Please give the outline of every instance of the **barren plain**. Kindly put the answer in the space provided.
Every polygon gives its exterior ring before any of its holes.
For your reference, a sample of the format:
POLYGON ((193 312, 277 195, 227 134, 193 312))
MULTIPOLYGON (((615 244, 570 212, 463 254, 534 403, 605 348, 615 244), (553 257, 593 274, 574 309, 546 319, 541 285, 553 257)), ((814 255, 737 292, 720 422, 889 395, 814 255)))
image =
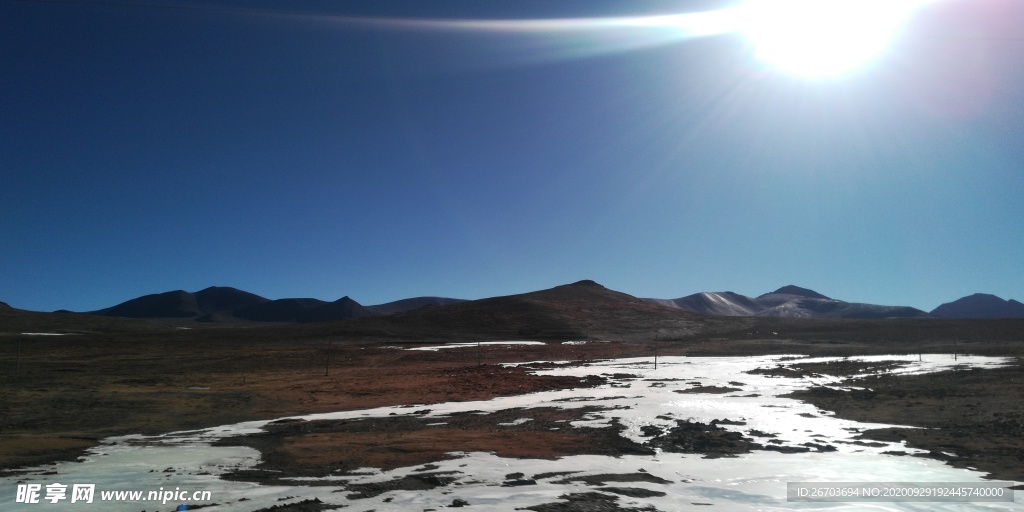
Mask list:
MULTIPOLYGON (((290 339, 258 329, 169 329, 66 333, 55 335, 8 334, 0 337, 3 392, 0 396, 0 466, 6 476, 16 476, 26 468, 60 460, 75 460, 106 437, 133 434, 153 435, 248 421, 321 413, 403 406, 429 411, 431 404, 485 400, 540 392, 608 386, 608 377, 534 374, 525 367, 505 364, 547 360, 569 365, 621 358, 707 357, 782 354, 835 357, 878 354, 972 354, 1013 358, 1007 367, 980 370, 962 369, 917 375, 882 375, 848 383, 849 390, 816 387, 790 395, 846 419, 921 427, 866 430, 860 434, 859 443, 903 441, 908 448, 926 450, 925 456, 956 467, 973 467, 999 480, 1024 481, 1024 407, 1018 397, 1024 396, 1024 343, 1017 339, 1018 323, 948 322, 942 326, 917 322, 809 322, 769 320, 760 325, 739 324, 735 330, 680 338, 643 341, 588 340, 587 344, 554 340, 532 345, 489 345, 432 351, 406 349, 440 344, 447 340, 369 340, 307 334, 290 339)), ((549 460, 581 455, 623 456, 646 451, 621 436, 622 428, 556 429, 556 425, 583 419, 589 411, 585 409, 536 408, 528 413, 532 421, 516 424, 522 410, 452 415, 445 423, 405 416, 364 422, 278 422, 265 428, 265 434, 224 441, 257 449, 262 455, 259 467, 224 477, 266 484, 269 471, 285 477, 319 476, 368 468, 429 467, 459 452, 489 452, 502 458, 549 460)), ((751 451, 750 439, 737 438, 713 423, 694 422, 671 433, 682 437, 673 441, 705 456, 731 456, 751 451)), ((857 364, 793 364, 785 372, 838 377, 855 376, 865 369, 857 364)), ((609 495, 565 497, 561 510, 627 510, 612 503, 596 508, 609 495)), ((308 503, 278 510, 307 510, 318 505, 308 503)))

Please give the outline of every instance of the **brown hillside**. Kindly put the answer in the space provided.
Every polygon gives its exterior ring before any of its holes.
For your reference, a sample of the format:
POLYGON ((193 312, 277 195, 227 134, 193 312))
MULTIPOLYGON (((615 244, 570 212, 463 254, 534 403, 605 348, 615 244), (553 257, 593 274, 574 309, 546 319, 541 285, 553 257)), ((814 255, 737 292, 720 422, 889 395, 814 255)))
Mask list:
POLYGON ((330 325, 331 334, 346 336, 356 335, 418 339, 431 338, 458 339, 595 339, 599 338, 632 339, 657 337, 676 338, 690 335, 702 330, 702 325, 711 319, 685 311, 648 303, 630 295, 608 289, 592 281, 579 282, 530 293, 490 298, 437 307, 429 307, 387 317, 364 318, 330 325))

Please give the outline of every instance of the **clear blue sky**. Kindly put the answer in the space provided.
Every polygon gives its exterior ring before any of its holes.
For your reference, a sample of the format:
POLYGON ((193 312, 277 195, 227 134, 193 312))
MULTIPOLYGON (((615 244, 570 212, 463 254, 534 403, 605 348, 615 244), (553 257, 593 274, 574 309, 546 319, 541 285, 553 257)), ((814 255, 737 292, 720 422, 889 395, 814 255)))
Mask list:
POLYGON ((793 283, 843 300, 927 309, 977 291, 1024 301, 1024 1, 1015 0, 942 0, 920 12, 881 57, 847 75, 817 80, 790 75, 759 61, 749 40, 736 33, 687 39, 667 29, 545 30, 418 24, 414 20, 516 20, 699 12, 729 5, 721 2, 373 1, 353 2, 0 1, 0 300, 27 310, 93 310, 149 293, 225 284, 271 298, 313 297, 331 301, 347 294, 364 305, 423 295, 475 298, 525 292, 587 278, 635 296, 673 298, 701 291, 729 290, 754 296, 793 283))

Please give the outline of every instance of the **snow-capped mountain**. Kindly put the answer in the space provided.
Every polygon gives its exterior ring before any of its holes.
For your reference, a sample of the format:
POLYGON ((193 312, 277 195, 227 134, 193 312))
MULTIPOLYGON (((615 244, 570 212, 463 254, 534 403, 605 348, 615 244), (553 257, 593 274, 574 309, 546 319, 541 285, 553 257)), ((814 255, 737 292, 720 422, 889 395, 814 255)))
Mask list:
POLYGON ((766 294, 754 298, 731 292, 703 292, 676 299, 643 299, 653 303, 703 314, 719 316, 754 316, 777 317, 823 318, 900 318, 929 316, 926 312, 911 307, 901 306, 887 306, 849 302, 833 299, 809 289, 788 285, 766 294))

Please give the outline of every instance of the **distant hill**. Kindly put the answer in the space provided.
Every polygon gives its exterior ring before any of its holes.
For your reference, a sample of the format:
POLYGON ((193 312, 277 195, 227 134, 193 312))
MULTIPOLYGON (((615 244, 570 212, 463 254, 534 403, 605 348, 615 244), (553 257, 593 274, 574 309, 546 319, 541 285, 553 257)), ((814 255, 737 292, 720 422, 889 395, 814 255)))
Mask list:
POLYGON ((12 311, 16 308, 13 308, 6 303, 2 302, 0 302, 0 311, 12 311))
POLYGON ((310 298, 287 298, 267 301, 241 308, 233 312, 234 316, 249 320, 267 322, 296 322, 309 311, 326 305, 328 302, 310 298))
POLYGON ((162 317, 167 318, 194 317, 200 315, 194 295, 182 290, 178 290, 164 293, 147 295, 126 301, 115 306, 92 312, 97 315, 133 318, 153 318, 162 317))
POLYGON ((429 306, 441 306, 465 302, 461 299, 437 297, 419 297, 400 300, 375 306, 365 307, 347 296, 333 302, 310 298, 292 298, 272 300, 247 292, 229 287, 211 287, 192 293, 180 290, 142 296, 108 308, 87 313, 94 315, 145 319, 150 318, 193 320, 213 323, 246 321, 295 323, 328 322, 379 315, 395 314, 429 306))
POLYGON ((901 306, 885 306, 847 302, 830 298, 812 290, 792 285, 787 285, 769 293, 753 298, 730 292, 704 292, 676 299, 644 299, 652 302, 697 313, 719 316, 747 316, 805 318, 851 318, 868 319, 928 317, 926 312, 911 307, 901 306))
POLYGON ((369 310, 347 296, 333 302, 327 303, 309 310, 298 318, 298 322, 326 322, 373 316, 376 314, 369 310))
POLYGON ((809 298, 831 300, 830 298, 826 296, 811 290, 793 285, 786 285, 771 293, 762 295, 760 298, 773 295, 789 295, 809 298))
POLYGON ((460 299, 437 297, 416 297, 414 298, 404 299, 378 305, 366 306, 367 309, 376 313, 386 315, 400 313, 430 306, 443 306, 465 302, 466 300, 460 299))
POLYGON ((115 306, 92 312, 89 314, 108 316, 136 318, 195 318, 222 313, 229 313, 237 309, 265 302, 269 299, 230 287, 210 287, 198 292, 192 293, 180 290, 142 296, 119 304, 115 306))
POLYGON ((932 315, 946 318, 967 319, 1024 318, 1024 304, 1015 300, 1004 300, 994 295, 989 294, 975 293, 952 302, 943 304, 933 310, 932 315))
POLYGON ((652 332, 666 337, 683 336, 699 332, 709 319, 683 310, 650 303, 627 294, 608 289, 595 282, 587 280, 535 292, 460 302, 442 307, 426 307, 392 315, 359 319, 343 324, 347 330, 365 335, 377 333, 391 337, 421 338, 427 334, 450 339, 600 339, 604 337, 619 339, 648 338, 652 332))
POLYGON ((253 305, 267 302, 267 299, 258 295, 247 292, 230 287, 218 287, 214 286, 194 293, 199 310, 205 314, 210 314, 228 312, 234 311, 241 308, 253 305))
POLYGON ((136 318, 167 318, 192 319, 203 322, 230 322, 238 319, 261 322, 325 322, 376 315, 348 297, 344 297, 333 303, 310 298, 270 300, 257 295, 230 287, 210 287, 198 292, 192 293, 181 290, 143 296, 108 308, 90 313, 97 315, 136 318))

